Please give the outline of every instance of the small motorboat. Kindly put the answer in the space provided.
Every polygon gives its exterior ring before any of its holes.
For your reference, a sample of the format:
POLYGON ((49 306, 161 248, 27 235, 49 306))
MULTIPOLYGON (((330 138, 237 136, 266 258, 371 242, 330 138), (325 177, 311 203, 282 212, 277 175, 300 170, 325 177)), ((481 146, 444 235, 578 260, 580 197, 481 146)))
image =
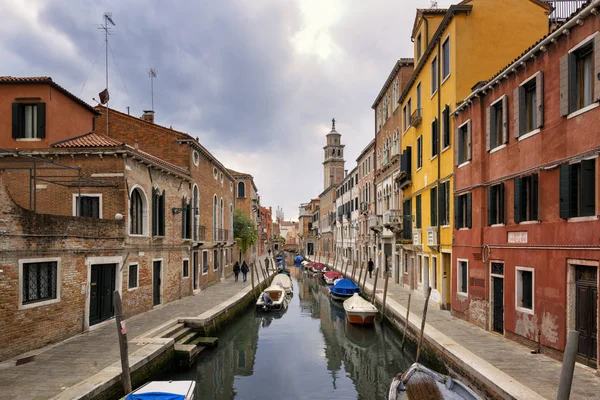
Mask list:
POLYGON ((341 273, 335 271, 328 271, 324 273, 323 274, 323 278, 326 284, 329 285, 333 285, 335 284, 335 280, 343 278, 342 277, 341 273))
POLYGON ((320 263, 314 263, 310 266, 310 270, 314 273, 318 273, 326 271, 326 268, 324 264, 320 263))
POLYGON ((335 300, 343 301, 354 295, 356 293, 360 293, 360 289, 352 280, 348 279, 340 279, 331 289, 330 293, 332 298, 335 300))
POLYGON ((286 294, 286 295, 291 296, 293 291, 293 286, 292 281, 288 273, 279 273, 274 277, 272 283, 271 281, 271 286, 280 286, 285 290, 286 294))
POLYGON ((190 400, 194 399, 194 394, 196 383, 195 381, 189 381, 151 381, 127 395, 126 400, 190 400))
POLYGON ((257 309, 260 309, 264 311, 281 310, 287 308, 288 304, 286 293, 284 288, 278 285, 271 285, 264 290, 261 294, 257 300, 256 305, 257 309), (266 298, 268 301, 264 302, 266 298))
POLYGON ((397 400, 427 398, 435 399, 470 400, 481 400, 483 399, 461 382, 452 378, 429 369, 418 363, 414 363, 407 371, 395 377, 391 383, 388 398, 391 400, 397 400))
POLYGON ((303 262, 304 259, 303 258, 301 255, 297 255, 296 257, 295 255, 294 262, 295 264, 299 264, 303 262))
POLYGON ((344 301, 343 305, 347 319, 350 323, 359 324, 359 325, 372 324, 379 310, 371 303, 361 297, 358 293, 354 293, 353 296, 344 301))

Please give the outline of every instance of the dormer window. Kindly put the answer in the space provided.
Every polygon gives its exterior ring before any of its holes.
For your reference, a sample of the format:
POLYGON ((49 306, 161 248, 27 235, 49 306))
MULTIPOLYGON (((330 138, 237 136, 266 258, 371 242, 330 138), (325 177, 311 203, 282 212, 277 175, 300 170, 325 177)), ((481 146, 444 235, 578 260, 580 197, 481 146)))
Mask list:
POLYGON ((45 125, 46 121, 45 114, 45 103, 13 103, 12 118, 12 136, 16 139, 38 139, 45 138, 45 125))

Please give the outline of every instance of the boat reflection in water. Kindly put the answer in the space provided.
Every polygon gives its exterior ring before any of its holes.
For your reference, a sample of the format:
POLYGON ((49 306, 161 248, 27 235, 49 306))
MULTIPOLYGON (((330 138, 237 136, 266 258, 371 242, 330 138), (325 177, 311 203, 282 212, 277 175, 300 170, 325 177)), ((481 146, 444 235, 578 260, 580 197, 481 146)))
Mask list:
POLYGON ((327 286, 320 282, 320 277, 301 269, 290 269, 296 293, 285 312, 257 313, 252 309, 219 335, 219 345, 214 349, 202 352, 197 363, 187 372, 171 372, 155 377, 160 380, 179 379, 193 379, 197 381, 196 399, 267 399, 274 398, 297 399, 385 399, 388 393, 390 383, 398 371, 406 370, 414 360, 414 355, 400 352, 401 337, 386 324, 375 323, 372 327, 355 326, 346 321, 342 303, 330 300, 327 286))

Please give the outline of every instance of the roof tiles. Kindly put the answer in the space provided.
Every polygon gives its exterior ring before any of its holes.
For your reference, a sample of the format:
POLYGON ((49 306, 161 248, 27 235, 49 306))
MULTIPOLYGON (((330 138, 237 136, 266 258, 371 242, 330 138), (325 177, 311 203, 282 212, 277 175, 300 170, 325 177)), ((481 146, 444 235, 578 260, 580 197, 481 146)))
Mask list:
POLYGON ((73 138, 61 141, 51 144, 51 147, 58 148, 82 148, 105 147, 121 147, 124 143, 116 141, 114 139, 99 133, 91 132, 80 136, 73 138))

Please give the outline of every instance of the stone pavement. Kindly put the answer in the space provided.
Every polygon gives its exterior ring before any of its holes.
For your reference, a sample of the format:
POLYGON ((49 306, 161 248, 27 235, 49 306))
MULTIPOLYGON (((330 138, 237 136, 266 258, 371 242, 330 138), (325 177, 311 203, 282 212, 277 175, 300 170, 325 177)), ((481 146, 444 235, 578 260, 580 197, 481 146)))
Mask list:
MULTIPOLYGON (((531 354, 530 349, 500 335, 486 331, 458 318, 452 316, 449 311, 444 311, 430 306, 427 315, 427 325, 431 326, 479 358, 487 362, 513 379, 547 399, 555 399, 557 392, 562 363, 542 354, 531 354)), ((576 364, 570 399, 600 399, 600 379, 591 368, 576 364)), ((394 283, 390 280, 388 284, 388 295, 387 302, 397 302, 403 306, 402 321, 406 314, 405 308, 408 302, 408 296, 411 291, 398 284, 394 283)), ((414 291, 411 297, 410 320, 413 324, 412 316, 419 321, 418 327, 422 317, 425 299, 423 295, 414 291)), ((383 297, 384 279, 379 278, 377 285, 378 299, 383 297)), ((367 278, 366 292, 371 293, 375 279, 367 278)))
MULTIPOLYGON (((120 360, 118 340, 114 320, 110 320, 102 326, 49 347, 40 350, 33 361, 16 367, 14 359, 0 363, 0 400, 49 399, 70 387, 89 378, 103 369, 120 360)), ((195 317, 209 310, 244 290, 251 291, 251 279, 249 273, 247 282, 242 282, 240 273, 240 279, 237 283, 230 277, 203 290, 195 296, 189 296, 127 319, 127 329, 130 355, 142 347, 131 340, 174 319, 185 317, 195 317)), ((263 280, 262 276, 258 279, 263 280)))

